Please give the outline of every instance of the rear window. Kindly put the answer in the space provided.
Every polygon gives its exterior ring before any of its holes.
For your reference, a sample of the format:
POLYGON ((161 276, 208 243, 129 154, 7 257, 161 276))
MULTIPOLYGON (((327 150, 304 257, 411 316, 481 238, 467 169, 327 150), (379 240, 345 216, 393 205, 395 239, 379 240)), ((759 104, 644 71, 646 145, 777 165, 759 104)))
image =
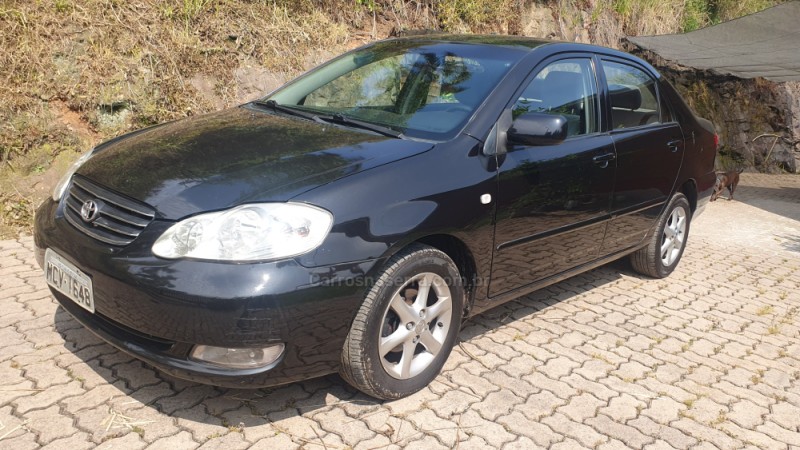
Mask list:
POLYGON ((604 60, 602 64, 609 91, 609 99, 612 111, 611 124, 614 129, 642 126, 661 122, 661 116, 655 79, 641 69, 625 64, 604 60))

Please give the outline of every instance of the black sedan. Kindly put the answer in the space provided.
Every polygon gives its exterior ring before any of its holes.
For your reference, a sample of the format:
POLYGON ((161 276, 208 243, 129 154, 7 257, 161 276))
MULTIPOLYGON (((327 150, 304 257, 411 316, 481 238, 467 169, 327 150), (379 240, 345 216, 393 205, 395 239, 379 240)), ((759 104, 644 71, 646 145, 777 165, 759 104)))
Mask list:
POLYGON ((103 143, 79 159, 36 213, 37 257, 56 300, 77 320, 116 347, 174 376, 222 386, 263 387, 339 372, 350 384, 379 399, 399 398, 419 390, 436 377, 454 345, 462 321, 493 306, 629 254, 634 269, 651 277, 666 277, 675 269, 685 248, 691 219, 705 207, 713 187, 717 139, 711 123, 694 115, 671 86, 645 61, 608 48, 503 36, 428 36, 381 41, 349 52, 304 75, 264 98, 232 109, 141 130, 103 143))

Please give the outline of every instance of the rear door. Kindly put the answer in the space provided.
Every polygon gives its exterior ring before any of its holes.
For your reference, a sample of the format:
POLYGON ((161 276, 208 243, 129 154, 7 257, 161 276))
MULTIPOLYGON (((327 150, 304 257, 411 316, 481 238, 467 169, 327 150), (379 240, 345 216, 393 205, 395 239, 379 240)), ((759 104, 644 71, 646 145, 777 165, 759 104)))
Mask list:
POLYGON ((685 150, 684 138, 679 124, 675 121, 667 104, 660 97, 656 80, 646 69, 628 60, 602 57, 599 74, 606 84, 606 108, 617 158, 616 179, 611 206, 612 220, 608 227, 600 254, 606 255, 637 245, 642 241, 664 207, 675 186, 685 150))
POLYGON ((501 131, 506 131, 514 118, 526 112, 540 112, 565 116, 568 122, 568 138, 559 144, 534 146, 514 145, 500 158, 494 256, 489 296, 494 296, 536 282, 597 258, 605 231, 614 179, 614 152, 611 137, 601 129, 595 62, 590 55, 574 54, 547 61, 532 72, 519 91, 498 125, 501 131))

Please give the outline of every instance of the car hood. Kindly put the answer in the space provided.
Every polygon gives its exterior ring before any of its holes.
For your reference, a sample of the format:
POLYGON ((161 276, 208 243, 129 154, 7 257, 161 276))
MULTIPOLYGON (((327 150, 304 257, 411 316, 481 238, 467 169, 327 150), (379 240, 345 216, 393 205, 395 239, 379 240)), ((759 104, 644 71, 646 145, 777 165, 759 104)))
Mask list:
POLYGON ((301 119, 278 116, 252 107, 244 106, 150 128, 115 139, 97 147, 95 154, 76 172, 119 193, 152 205, 160 218, 177 219, 199 212, 222 209, 243 203, 287 200, 309 190, 348 175, 428 150, 434 144, 385 137, 301 119))

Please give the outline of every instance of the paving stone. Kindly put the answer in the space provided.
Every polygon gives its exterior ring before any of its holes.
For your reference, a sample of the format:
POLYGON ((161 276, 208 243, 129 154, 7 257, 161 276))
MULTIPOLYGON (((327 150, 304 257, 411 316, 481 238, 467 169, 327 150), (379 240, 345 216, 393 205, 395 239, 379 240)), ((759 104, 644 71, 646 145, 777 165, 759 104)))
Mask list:
POLYGON ((670 426, 679 430, 695 438, 701 442, 713 442, 716 447, 723 449, 736 449, 743 446, 743 442, 730 437, 725 433, 721 431, 687 418, 685 418, 671 423, 670 426))
POLYGON ((573 388, 568 384, 562 381, 550 378, 540 373, 534 373, 524 377, 525 381, 544 390, 547 390, 557 397, 565 400, 579 393, 577 389, 573 388))
POLYGON ((94 447, 94 444, 88 440, 88 437, 83 433, 77 432, 68 437, 55 440, 44 446, 40 447, 43 450, 65 450, 63 449, 75 450, 90 449, 94 447))
POLYGON ((764 417, 769 413, 769 409, 760 406, 748 400, 742 400, 732 405, 731 410, 727 415, 728 419, 735 423, 740 427, 747 429, 753 429, 764 422, 764 417))
MULTIPOLYGON (((386 402, 385 406, 391 410, 392 414, 399 415, 404 415, 419 410, 423 404, 439 399, 439 396, 430 391, 430 387, 426 387, 411 396, 402 399, 386 402)), ((471 403, 478 400, 455 392, 449 398, 450 402, 457 401, 462 402, 466 402, 466 404, 453 409, 449 412, 462 409, 465 410, 471 403), (469 401, 465 400, 469 397, 469 401)), ((441 406, 445 406, 448 402, 444 402, 441 406)))
POLYGON ((652 370, 648 367, 643 365, 637 362, 628 362, 620 365, 619 369, 611 372, 614 375, 624 380, 635 380, 643 378, 646 374, 652 370))
POLYGON ((727 415, 728 408, 715 402, 710 399, 705 397, 701 397, 691 403, 691 407, 685 412, 685 416, 704 424, 710 424, 719 420, 727 415))
POLYGON ((598 448, 597 446, 598 450, 626 450, 632 448, 623 442, 615 439, 612 439, 602 444, 598 448))
POLYGON ((486 375, 482 376, 473 375, 465 371, 455 371, 447 378, 455 385, 457 385, 469 390, 478 396, 482 398, 488 394, 498 390, 498 388, 493 382, 492 377, 486 375))
MULTIPOLYGON (((314 415, 313 418, 323 430, 339 435, 345 444, 352 447, 362 441, 368 440, 374 437, 375 433, 367 427, 365 423, 347 416, 343 410, 338 408, 336 408, 323 412, 314 415)), ((414 420, 412 415, 411 421, 414 420)))
POLYGON ((81 387, 79 381, 72 381, 66 384, 56 385, 44 390, 34 390, 31 395, 19 398, 14 401, 18 413, 23 414, 35 409, 46 408, 59 402, 66 398, 82 394, 85 392, 81 387))
POLYGON ((392 441, 386 436, 380 434, 376 434, 371 438, 362 440, 357 443, 353 448, 355 450, 368 450, 380 448, 393 448, 392 441))
POLYGON ((8 300, 0 316, 0 403, 0 420, 7 431, 28 422, 1 440, 0 448, 52 448, 234 448, 279 449, 310 448, 526 448, 756 448, 767 449, 800 446, 800 321, 789 313, 800 310, 800 254, 795 250, 753 244, 753 237, 727 244, 711 224, 733 211, 794 229, 800 214, 800 177, 743 174, 737 201, 710 204, 693 226, 689 247, 676 271, 666 280, 653 280, 633 274, 624 263, 602 267, 539 291, 472 319, 460 334, 462 341, 433 383, 415 395, 398 401, 380 402, 355 392, 334 376, 269 389, 253 390, 211 388, 166 376, 102 342, 56 305, 32 256, 32 238, 0 242, 0 290, 8 300), (760 192, 779 192, 793 201, 766 211, 745 202, 763 201, 760 192), (104 426, 112 415, 139 423, 133 428, 118 422, 104 426), (710 263, 721 260, 738 261, 727 266, 710 263))
MULTIPOLYGON (((123 414, 131 418, 133 422, 138 423, 137 427, 141 430, 142 437, 144 441, 148 442, 148 445, 161 439, 175 435, 180 431, 176 423, 176 419, 161 413, 156 409, 152 407, 143 407, 125 412, 123 414)), ((105 409, 106 416, 110 415, 108 409, 105 409)), ((191 436, 190 432, 184 431, 189 436, 191 436)))
POLYGON ((147 444, 144 442, 138 434, 134 432, 130 432, 120 437, 112 438, 105 440, 97 446, 96 445, 95 450, 116 450, 120 449, 129 450, 137 450, 145 448, 147 444))
POLYGON ((676 384, 681 388, 698 397, 702 397, 710 399, 720 405, 728 406, 736 402, 738 398, 729 394, 722 390, 715 387, 717 383, 699 384, 694 381, 688 380, 684 380, 676 384))
POLYGON ((241 433, 235 432, 230 432, 222 436, 205 441, 199 448, 201 450, 236 450, 249 448, 251 444, 245 441, 241 433))
POLYGON ((443 444, 434 437, 429 435, 426 435, 420 439, 408 442, 408 443, 403 445, 405 449, 418 450, 425 450, 446 449, 451 448, 443 444))
POLYGON ((178 449, 193 449, 199 447, 199 444, 193 441, 190 433, 186 431, 183 431, 175 435, 158 439, 146 448, 154 450, 163 449, 169 449, 173 448, 178 449))
MULTIPOLYGON (((538 446, 546 448, 563 439, 562 435, 536 420, 531 420, 519 411, 515 411, 510 414, 498 418, 497 422, 505 426, 509 432, 519 436, 527 437, 538 446)), ((511 442, 512 447, 517 448, 511 442)))
POLYGON ((643 447, 643 450, 673 450, 677 448, 674 447, 665 441, 660 439, 659 439, 654 442, 643 447))
MULTIPOLYGON (((209 415, 206 411, 204 405, 198 405, 188 409, 181 410, 177 413, 173 415, 177 421, 176 425, 181 429, 190 432, 195 442, 203 442, 216 437, 225 435, 230 431, 220 418, 209 415)), ((230 424, 235 427, 239 425, 237 421, 230 424)))
POLYGON ((86 391, 80 394, 65 399, 62 402, 68 412, 75 413, 83 409, 87 409, 96 408, 101 406, 111 404, 112 399, 120 397, 124 398, 128 401, 126 394, 120 387, 122 383, 119 381, 117 385, 103 384, 86 391))
POLYGON ((763 433, 780 442, 788 444, 792 446, 800 446, 800 432, 796 429, 787 429, 782 427, 776 423, 768 420, 765 424, 757 426, 755 430, 763 433))
POLYGON ((132 390, 136 390, 148 386, 159 384, 162 380, 157 377, 154 369, 144 366, 140 361, 130 361, 130 362, 118 364, 114 366, 114 370, 118 378, 125 380, 127 385, 132 390))
POLYGON ((543 374, 549 378, 556 380, 569 374, 573 370, 581 366, 577 363, 563 356, 560 356, 553 359, 548 360, 544 365, 537 368, 537 372, 543 374))
MULTIPOLYGON (((515 441, 505 444, 502 448, 502 450, 527 450, 531 449, 544 448, 537 445, 534 441, 529 438, 525 436, 519 436, 515 441)), ((475 448, 481 450, 487 447, 485 446, 483 447, 477 447, 475 448)))
MULTIPOLYGON (((16 450, 30 450, 39 449, 42 447, 36 442, 36 438, 33 433, 29 432, 23 428, 21 428, 6 436, 2 441, 4 448, 16 450)), ((8 430, 4 430, 4 434, 12 430, 9 428, 8 430)))
POLYGON ((623 423, 638 416, 639 412, 646 407, 646 403, 639 399, 627 394, 623 394, 618 397, 612 398, 609 402, 608 406, 600 409, 600 412, 606 415, 615 421, 623 423))
POLYGON ((646 435, 664 440, 674 447, 679 449, 684 448, 688 448, 698 443, 698 440, 682 430, 671 426, 664 426, 657 423, 646 417, 640 417, 630 421, 627 424, 637 429, 641 432, 646 435))
POLYGON ((158 399, 152 404, 158 407, 160 411, 166 414, 171 414, 178 410, 189 408, 199 403, 209 396, 214 396, 218 394, 213 387, 205 385, 195 385, 185 389, 175 395, 158 399))
POLYGON ((299 444, 294 442, 286 433, 277 433, 267 437, 265 437, 255 442, 250 448, 252 450, 265 450, 284 449, 291 450, 300 448, 299 444))
POLYGON ((582 422, 586 419, 596 416, 598 409, 606 404, 606 403, 587 393, 584 393, 577 396, 570 398, 567 404, 556 409, 556 411, 564 415, 577 422, 582 422))
POLYGON ((602 401, 606 402, 612 398, 619 395, 619 393, 610 389, 605 385, 601 383, 587 380, 576 371, 570 375, 561 379, 561 380, 580 392, 585 392, 591 394, 602 401))
POLYGON ((565 438, 564 440, 557 443, 550 447, 550 450, 568 450, 586 448, 586 449, 595 447, 590 447, 583 444, 571 438, 565 438))
POLYGON ((510 433, 501 425, 492 421, 488 421, 480 416, 477 412, 470 410, 463 414, 458 420, 457 424, 465 430, 471 435, 478 436, 488 443, 490 447, 499 448, 504 444, 515 440, 517 437, 510 433))
POLYGON ((59 414, 59 408, 56 404, 51 407, 28 412, 25 416, 27 422, 26 426, 38 436, 38 442, 42 445, 46 445, 57 439, 70 437, 75 432, 72 418, 59 414))
POLYGON ((794 429, 800 431, 800 405, 793 405, 782 400, 771 407, 771 413, 767 415, 766 419, 775 423, 781 427, 789 430, 794 429))
POLYGON ((544 417, 550 416, 555 412, 557 408, 567 404, 567 400, 557 397, 551 392, 547 390, 543 390, 538 393, 530 396, 524 404, 519 406, 515 409, 521 412, 531 420, 537 421, 544 417))
POLYGON ((512 377, 501 370, 491 373, 491 381, 499 388, 508 390, 512 392, 521 399, 525 399, 531 395, 542 391, 539 387, 533 385, 522 379, 512 377))
MULTIPOLYGON (((593 428, 600 433, 610 437, 629 448, 641 448, 646 444, 653 441, 653 438, 645 435, 635 428, 624 424, 623 422, 611 419, 607 416, 601 414, 596 417, 587 419, 585 423, 593 428)), ((612 444, 612 447, 616 447, 618 444, 612 444)))
POLYGON ((518 404, 523 402, 523 399, 516 396, 513 392, 506 390, 499 390, 488 394, 483 401, 473 404, 470 409, 478 412, 481 416, 488 420, 493 421, 499 416, 507 414, 518 404))
MULTIPOLYGON (((428 407, 441 417, 446 418, 450 417, 454 415, 463 413, 469 409, 473 404, 481 400, 481 398, 469 392, 457 390, 449 390, 439 398, 435 400, 421 404, 420 407, 428 407)), ((392 409, 393 413, 398 414, 390 403, 388 408, 392 409)))
POLYGON ((548 426, 555 431, 560 433, 578 442, 584 446, 593 448, 609 440, 609 437, 596 431, 591 427, 582 423, 576 422, 571 420, 566 416, 557 412, 556 414, 542 419, 542 423, 548 426))
POLYGON ((760 449, 773 449, 777 450, 786 448, 786 444, 776 440, 765 434, 751 429, 746 429, 730 422, 718 424, 717 427, 728 435, 745 443, 749 446, 753 446, 760 449))

